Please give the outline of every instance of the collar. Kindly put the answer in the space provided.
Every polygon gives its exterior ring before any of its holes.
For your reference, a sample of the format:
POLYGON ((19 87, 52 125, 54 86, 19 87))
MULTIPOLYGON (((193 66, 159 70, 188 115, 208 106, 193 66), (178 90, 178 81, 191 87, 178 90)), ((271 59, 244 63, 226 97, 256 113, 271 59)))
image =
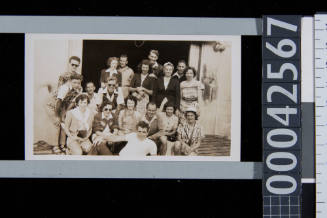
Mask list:
POLYGON ((150 125, 153 121, 157 119, 157 115, 154 115, 150 121, 147 120, 146 115, 147 114, 145 114, 142 119, 142 121, 143 121, 150 125))
MULTIPOLYGON (((104 113, 102 111, 101 115, 102 119, 105 119, 104 113)), ((112 119, 113 117, 111 113, 109 115, 109 119, 112 119)))
POLYGON ((112 72, 110 68, 109 68, 104 72, 111 72, 109 73, 113 72, 111 73, 116 74, 118 73, 116 69, 113 71, 112 72))
POLYGON ((72 90, 72 86, 70 82, 71 81, 67 81, 67 82, 62 85, 63 86, 65 86, 69 89, 67 90, 72 90))
MULTIPOLYGON (((101 90, 101 93, 106 94, 108 94, 108 91, 106 86, 105 88, 101 90)), ((118 94, 118 90, 117 87, 114 91, 114 94, 118 94)))
POLYGON ((140 75, 142 79, 142 77, 146 78, 149 74, 143 75, 142 72, 140 75))
POLYGON ((159 66, 158 62, 156 62, 151 66, 154 67, 158 67, 159 66))
MULTIPOLYGON (((199 125, 197 119, 194 124, 194 128, 198 126, 199 125)), ((188 124, 187 120, 185 123, 186 126, 190 126, 190 124, 188 124)))
POLYGON ((126 65, 124 68, 120 67, 119 68, 118 70, 123 70, 124 71, 129 69, 130 68, 126 65))
MULTIPOLYGON (((96 98, 96 93, 94 92, 90 100, 94 98, 95 96, 96 98)), ((85 94, 87 94, 90 98, 90 96, 86 91, 85 94)))
POLYGON ((179 75, 177 71, 176 71, 172 77, 176 76, 180 79, 182 76, 179 75))

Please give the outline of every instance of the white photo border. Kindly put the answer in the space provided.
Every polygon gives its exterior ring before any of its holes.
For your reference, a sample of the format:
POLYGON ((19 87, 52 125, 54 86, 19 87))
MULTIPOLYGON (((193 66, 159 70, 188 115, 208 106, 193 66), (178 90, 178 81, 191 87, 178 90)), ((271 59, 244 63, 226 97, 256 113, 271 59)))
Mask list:
POLYGON ((241 141, 241 36, 237 35, 169 35, 117 34, 41 34, 35 33, 31 34, 27 33, 25 35, 25 160, 109 160, 132 161, 138 160, 143 161, 240 161, 241 141), (140 158, 132 157, 108 156, 94 156, 52 155, 33 155, 34 123, 34 73, 34 40, 42 40, 72 40, 76 39, 91 40, 132 40, 175 41, 222 41, 231 42, 231 117, 231 141, 230 156, 148 156, 140 158))

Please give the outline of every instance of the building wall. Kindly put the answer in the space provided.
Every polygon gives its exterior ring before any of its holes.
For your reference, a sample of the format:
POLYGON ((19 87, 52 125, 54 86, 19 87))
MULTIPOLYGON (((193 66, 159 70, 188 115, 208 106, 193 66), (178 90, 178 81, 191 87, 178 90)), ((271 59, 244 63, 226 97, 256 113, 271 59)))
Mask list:
MULTIPOLYGON (((199 59, 200 79, 204 84, 208 84, 204 87, 207 89, 210 87, 210 96, 201 107, 200 122, 204 127, 205 134, 216 135, 223 136, 229 138, 231 137, 230 129, 231 125, 231 50, 231 45, 224 41, 225 50, 221 51, 215 51, 213 48, 216 42, 208 42, 201 45, 201 49, 193 49, 199 51, 200 55, 199 59)), ((205 90, 205 96, 207 93, 205 90)), ((198 64, 192 63, 194 65, 198 64)))
POLYGON ((56 90, 59 77, 62 73, 66 72, 68 68, 68 61, 69 57, 75 55, 81 58, 82 56, 82 40, 42 40, 38 39, 33 41, 34 46, 33 51, 33 64, 34 86, 34 142, 41 140, 53 145, 57 143, 57 133, 58 129, 54 126, 53 121, 54 112, 46 105, 50 102, 54 103, 51 93, 56 90), (50 86, 52 89, 48 90, 50 86))

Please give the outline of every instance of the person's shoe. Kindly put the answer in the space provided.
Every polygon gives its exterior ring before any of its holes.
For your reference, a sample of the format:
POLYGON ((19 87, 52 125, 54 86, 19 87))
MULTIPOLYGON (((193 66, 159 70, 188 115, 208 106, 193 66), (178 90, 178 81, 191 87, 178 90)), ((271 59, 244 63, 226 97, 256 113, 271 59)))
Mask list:
POLYGON ((53 149, 52 149, 55 154, 59 154, 61 152, 61 148, 60 150, 59 146, 54 146, 53 149))

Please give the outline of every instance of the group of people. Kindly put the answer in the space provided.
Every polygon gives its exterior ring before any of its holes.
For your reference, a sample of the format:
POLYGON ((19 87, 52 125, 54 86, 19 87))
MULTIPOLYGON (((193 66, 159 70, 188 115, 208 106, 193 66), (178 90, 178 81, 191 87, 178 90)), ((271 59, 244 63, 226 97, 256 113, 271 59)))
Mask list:
POLYGON ((69 71, 61 75, 59 79, 56 100, 55 111, 60 123, 59 146, 53 147, 56 153, 63 151, 72 155, 111 155, 130 156, 165 155, 198 155, 198 149, 204 136, 203 128, 198 121, 200 114, 200 105, 204 88, 201 82, 196 79, 196 69, 187 66, 184 60, 178 61, 177 69, 174 73, 174 65, 169 62, 162 65, 157 62, 160 53, 156 50, 151 50, 147 58, 142 60, 135 71, 128 66, 128 56, 124 54, 119 57, 110 57, 107 61, 107 69, 102 69, 99 82, 100 87, 97 93, 95 84, 91 81, 87 82, 83 93, 82 83, 83 77, 78 71, 81 62, 79 57, 73 56, 69 58, 69 71))

